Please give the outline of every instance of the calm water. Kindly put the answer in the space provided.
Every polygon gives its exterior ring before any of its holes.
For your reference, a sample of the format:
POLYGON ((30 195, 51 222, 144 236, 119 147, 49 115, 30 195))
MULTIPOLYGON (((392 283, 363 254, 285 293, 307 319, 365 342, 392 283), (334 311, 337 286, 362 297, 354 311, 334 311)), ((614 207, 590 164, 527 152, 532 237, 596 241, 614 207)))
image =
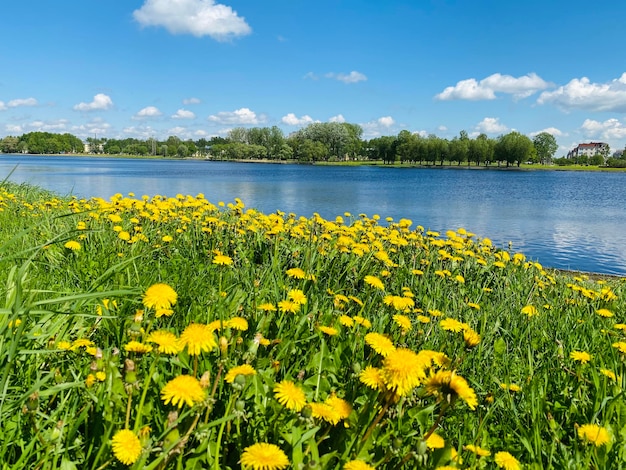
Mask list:
POLYGON ((549 267, 626 275, 626 173, 495 171, 459 169, 410 169, 359 167, 335 167, 192 161, 119 159, 71 157, 36 157, 16 155, 0 155, 0 175, 4 177, 14 170, 9 179, 15 182, 28 182, 65 195, 109 197, 115 193, 145 195, 203 194, 211 202, 231 202, 238 196, 246 205, 267 213, 279 210, 309 217, 315 212, 328 219, 347 213, 411 219, 415 225, 442 232, 463 227, 481 237, 489 237, 501 248, 512 242, 512 248, 549 267))

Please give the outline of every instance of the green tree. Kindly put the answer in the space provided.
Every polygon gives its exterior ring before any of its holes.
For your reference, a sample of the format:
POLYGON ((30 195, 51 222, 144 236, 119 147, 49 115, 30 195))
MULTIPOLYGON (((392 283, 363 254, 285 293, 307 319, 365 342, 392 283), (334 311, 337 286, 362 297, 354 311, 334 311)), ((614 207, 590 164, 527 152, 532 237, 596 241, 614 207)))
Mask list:
POLYGON ((537 157, 540 163, 545 164, 549 164, 551 161, 558 148, 558 145, 554 136, 547 132, 541 132, 534 137, 532 142, 536 151, 537 157))
POLYGON ((516 131, 513 131, 505 135, 499 137, 494 148, 494 155, 497 162, 505 161, 507 167, 516 163, 518 167, 522 161, 527 161, 534 143, 526 136, 516 131))

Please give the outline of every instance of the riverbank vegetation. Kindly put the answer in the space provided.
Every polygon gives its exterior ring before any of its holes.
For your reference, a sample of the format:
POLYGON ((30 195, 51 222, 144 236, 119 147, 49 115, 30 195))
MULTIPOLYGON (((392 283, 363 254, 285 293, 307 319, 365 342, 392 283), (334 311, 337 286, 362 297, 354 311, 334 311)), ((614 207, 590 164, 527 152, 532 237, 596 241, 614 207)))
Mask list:
POLYGON ((176 158, 204 158, 216 160, 237 160, 314 163, 319 162, 377 162, 415 166, 519 166, 527 163, 549 167, 571 165, 626 168, 626 154, 617 151, 612 157, 608 146, 603 148, 603 153, 592 155, 583 154, 574 158, 553 158, 558 148, 555 138, 545 131, 531 138, 514 131, 493 139, 483 133, 471 139, 465 130, 451 140, 433 135, 424 136, 404 130, 395 136, 382 136, 368 140, 362 138, 363 130, 359 125, 347 123, 313 123, 287 136, 277 127, 232 128, 226 137, 184 141, 172 135, 165 141, 156 140, 88 138, 85 144, 70 134, 55 134, 43 132, 33 132, 17 137, 10 136, 0 140, 0 153, 60 154, 125 155, 176 158))
POLYGON ((332 220, 281 213, 265 214, 246 208, 242 201, 210 203, 201 194, 146 197, 116 194, 109 199, 66 199, 28 187, 4 184, 0 190, 0 382, 0 451, 4 468, 73 469, 134 468, 299 469, 619 468, 626 459, 626 353, 625 282, 556 273, 519 253, 508 252, 459 227, 444 234, 429 232, 407 219, 381 221, 378 215, 344 214, 332 220))

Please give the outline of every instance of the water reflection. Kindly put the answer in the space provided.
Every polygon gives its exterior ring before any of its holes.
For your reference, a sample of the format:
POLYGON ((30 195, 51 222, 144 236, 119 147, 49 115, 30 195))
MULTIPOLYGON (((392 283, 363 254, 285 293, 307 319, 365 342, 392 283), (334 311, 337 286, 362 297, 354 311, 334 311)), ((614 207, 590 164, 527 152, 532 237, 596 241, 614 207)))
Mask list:
POLYGON ((280 210, 308 217, 316 212, 329 219, 345 213, 390 216, 396 220, 408 218, 428 229, 443 232, 462 227, 482 237, 490 237, 498 246, 507 247, 510 241, 514 249, 547 266, 626 275, 626 220, 622 203, 626 198, 626 173, 492 171, 460 169, 407 169, 360 167, 356 168, 289 165, 274 165, 195 161, 127 160, 101 158, 4 156, 0 157, 0 174, 7 175, 18 165, 10 179, 17 182, 29 182, 65 195, 109 197, 115 193, 143 195, 203 194, 212 202, 231 202, 238 196, 246 205, 268 213, 280 210))

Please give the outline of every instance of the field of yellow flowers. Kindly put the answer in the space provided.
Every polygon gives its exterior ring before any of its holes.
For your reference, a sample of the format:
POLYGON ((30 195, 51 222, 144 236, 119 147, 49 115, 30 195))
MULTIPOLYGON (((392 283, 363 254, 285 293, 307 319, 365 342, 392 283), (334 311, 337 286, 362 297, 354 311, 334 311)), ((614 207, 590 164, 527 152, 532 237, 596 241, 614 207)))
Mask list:
POLYGON ((406 219, 397 221, 347 213, 333 220, 282 213, 262 214, 239 202, 211 204, 203 195, 154 196, 116 195, 107 200, 63 198, 32 187, 3 184, 0 188, 0 457, 3 469, 309 469, 558 469, 622 468, 626 459, 626 316, 624 282, 555 273, 519 253, 511 253, 461 228, 442 234, 428 231, 406 219))

